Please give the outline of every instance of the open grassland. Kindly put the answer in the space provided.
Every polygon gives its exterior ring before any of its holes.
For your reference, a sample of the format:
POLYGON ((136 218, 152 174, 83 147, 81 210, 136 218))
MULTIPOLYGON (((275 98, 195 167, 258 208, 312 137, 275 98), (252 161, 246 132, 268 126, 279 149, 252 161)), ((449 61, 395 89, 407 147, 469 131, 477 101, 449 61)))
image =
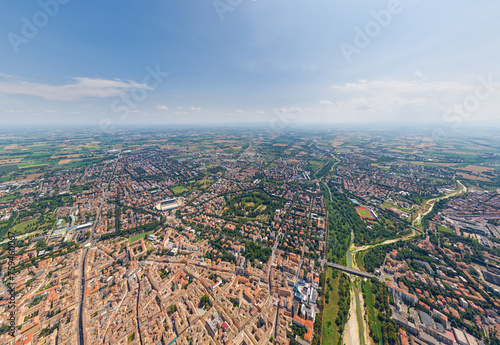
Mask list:
POLYGON ((131 243, 146 237, 155 232, 153 231, 148 231, 150 232, 141 233, 143 234, 138 234, 134 235, 129 238, 129 242, 131 243))
POLYGON ((398 206, 390 202, 383 202, 385 203, 380 207, 384 208, 382 209, 395 208, 408 213, 412 213, 412 210, 408 209, 407 209, 403 207, 398 206))
POLYGON ((319 161, 310 161, 309 164, 312 172, 315 172, 319 170, 323 165, 323 163, 319 161))
POLYGON ((461 172, 459 172, 458 175, 459 175, 463 178, 470 180, 479 181, 487 182, 491 182, 491 180, 487 178, 478 176, 465 173, 461 172))
POLYGON ((437 225, 438 232, 439 231, 443 233, 453 233, 455 232, 451 229, 450 228, 439 225, 437 225))
POLYGON ((188 190, 186 187, 182 186, 176 186, 171 189, 172 191, 175 195, 179 195, 183 193, 188 190))
POLYGON ((197 187, 204 190, 210 187, 211 185, 214 181, 209 179, 201 179, 203 180, 199 180, 196 184, 197 187))
POLYGON ((15 235, 20 235, 30 231, 30 228, 33 232, 34 231, 36 227, 34 225, 37 221, 38 220, 33 218, 27 221, 21 222, 13 226, 11 230, 15 235))
POLYGON ((21 168, 39 167, 46 166, 48 166, 52 163, 50 162, 43 162, 39 163, 35 162, 30 162, 32 163, 26 163, 18 164, 18 167, 21 168))

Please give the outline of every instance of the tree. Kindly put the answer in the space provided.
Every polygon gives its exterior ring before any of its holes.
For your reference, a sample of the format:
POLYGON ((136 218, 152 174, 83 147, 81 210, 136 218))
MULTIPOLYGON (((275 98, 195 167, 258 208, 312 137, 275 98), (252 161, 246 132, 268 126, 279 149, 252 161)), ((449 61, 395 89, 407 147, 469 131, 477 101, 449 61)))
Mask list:
POLYGON ((210 301, 209 296, 210 295, 206 294, 200 299, 200 304, 198 305, 202 308, 204 308, 208 305, 210 308, 210 301))

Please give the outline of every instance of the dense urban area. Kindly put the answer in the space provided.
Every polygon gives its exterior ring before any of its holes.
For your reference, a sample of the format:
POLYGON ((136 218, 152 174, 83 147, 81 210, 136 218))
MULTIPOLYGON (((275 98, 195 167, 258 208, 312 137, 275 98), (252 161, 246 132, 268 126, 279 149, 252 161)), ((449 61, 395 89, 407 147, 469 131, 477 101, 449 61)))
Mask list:
POLYGON ((220 128, 128 129, 109 134, 81 128, 58 130, 20 130, 0 133, 0 343, 8 345, 159 344, 255 345, 268 344, 382 345, 433 344, 500 345, 500 137, 494 132, 471 132, 466 135, 437 138, 417 130, 390 130, 307 129, 282 132, 261 128, 220 128))

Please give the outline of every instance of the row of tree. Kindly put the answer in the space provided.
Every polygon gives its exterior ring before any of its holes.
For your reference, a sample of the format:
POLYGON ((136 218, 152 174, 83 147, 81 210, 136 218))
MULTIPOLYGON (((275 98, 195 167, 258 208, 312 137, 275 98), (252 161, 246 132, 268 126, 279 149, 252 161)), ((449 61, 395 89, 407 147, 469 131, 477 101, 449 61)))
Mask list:
POLYGON ((370 335, 375 343, 394 345, 398 343, 396 332, 396 326, 391 317, 392 312, 389 305, 389 294, 385 285, 373 277, 371 280, 362 282, 363 286, 363 294, 366 301, 367 289, 373 295, 374 301, 374 307, 377 313, 377 317, 381 325, 380 333, 378 329, 379 325, 373 319, 369 321, 370 335), (383 336, 380 338, 379 333, 383 336))

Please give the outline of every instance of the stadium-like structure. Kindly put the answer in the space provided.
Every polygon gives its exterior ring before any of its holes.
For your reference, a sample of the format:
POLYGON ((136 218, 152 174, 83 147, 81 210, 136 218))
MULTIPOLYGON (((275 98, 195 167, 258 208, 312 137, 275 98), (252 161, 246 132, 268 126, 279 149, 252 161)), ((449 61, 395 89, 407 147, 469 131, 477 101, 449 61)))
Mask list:
POLYGON ((173 198, 171 199, 163 200, 155 206, 156 209, 163 212, 177 209, 183 205, 183 201, 182 198, 173 198))

